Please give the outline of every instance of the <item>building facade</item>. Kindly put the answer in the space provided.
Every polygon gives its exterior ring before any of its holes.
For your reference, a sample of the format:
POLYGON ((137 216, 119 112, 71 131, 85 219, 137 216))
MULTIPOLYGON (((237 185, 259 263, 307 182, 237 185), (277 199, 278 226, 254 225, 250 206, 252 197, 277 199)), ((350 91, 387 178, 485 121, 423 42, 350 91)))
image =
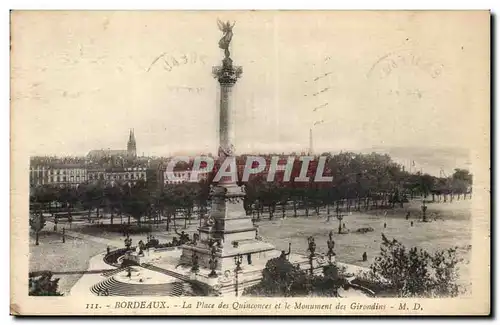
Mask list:
POLYGON ((190 170, 179 170, 171 172, 164 170, 163 173, 163 185, 170 184, 179 184, 189 182, 194 173, 193 179, 195 179, 195 182, 199 182, 208 178, 208 172, 194 172, 190 170))
POLYGON ((114 168, 106 169, 102 168, 90 169, 88 171, 88 178, 89 182, 96 182, 100 181, 106 183, 127 183, 133 185, 140 181, 147 181, 147 168, 143 167, 131 167, 129 168, 114 168))
POLYGON ((32 186, 41 185, 56 185, 76 187, 77 185, 87 181, 87 170, 84 165, 76 164, 64 164, 60 165, 41 166, 39 165, 30 166, 30 183, 32 186))

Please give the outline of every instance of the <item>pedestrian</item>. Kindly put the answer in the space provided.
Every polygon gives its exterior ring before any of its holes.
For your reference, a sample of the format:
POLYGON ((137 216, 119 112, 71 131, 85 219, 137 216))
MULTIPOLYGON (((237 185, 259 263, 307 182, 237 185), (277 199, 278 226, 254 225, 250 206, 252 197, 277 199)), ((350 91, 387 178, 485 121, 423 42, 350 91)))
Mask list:
POLYGON ((412 220, 411 222, 411 226, 412 228, 414 224, 412 220))
POLYGON ((386 225, 388 224, 384 223, 384 229, 388 226, 386 225))
POLYGON ((409 220, 410 214, 409 210, 406 215, 406 220, 409 220))
POLYGON ((107 254, 110 254, 110 248, 111 247, 107 246, 107 254))
POLYGON ((367 254, 365 251, 362 256, 362 260, 365 261, 367 261, 367 254))

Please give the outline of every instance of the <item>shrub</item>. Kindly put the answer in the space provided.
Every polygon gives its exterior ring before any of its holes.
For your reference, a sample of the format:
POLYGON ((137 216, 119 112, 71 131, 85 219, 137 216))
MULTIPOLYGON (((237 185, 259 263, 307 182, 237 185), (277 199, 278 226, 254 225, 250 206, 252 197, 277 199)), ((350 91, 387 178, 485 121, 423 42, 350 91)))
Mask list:
POLYGON ((48 271, 42 272, 35 274, 33 273, 29 274, 29 296, 62 296, 64 295, 58 292, 58 286, 59 278, 52 280, 52 273, 48 271))
POLYGON ((312 285, 313 291, 316 295, 322 296, 333 297, 339 297, 338 290, 341 286, 347 286, 348 284, 347 280, 341 276, 338 267, 334 264, 323 266, 323 276, 314 276, 312 281, 312 285))
POLYGON ((365 227, 361 228, 358 228, 356 231, 356 232, 361 233, 373 232, 375 230, 371 227, 365 227))
POLYGON ((269 260, 266 264, 265 268, 262 272, 263 277, 260 283, 245 290, 245 294, 251 295, 272 297, 283 296, 296 296, 305 295, 309 292, 306 273, 297 266, 292 265, 287 259, 277 257, 269 260))
POLYGON ((149 248, 159 248, 159 240, 155 238, 154 239, 150 239, 148 243, 146 245, 146 249, 149 248))
POLYGON ((287 259, 278 257, 268 261, 265 268, 262 272, 263 277, 260 283, 254 286, 245 289, 244 295, 275 297, 282 297, 305 296, 312 293, 316 295, 334 297, 338 296, 338 289, 341 285, 346 284, 345 280, 339 276, 339 271, 336 265, 328 265, 323 267, 323 275, 312 275, 296 266, 292 265, 287 259))
POLYGON ((433 255, 422 249, 414 248, 408 249, 394 238, 391 242, 382 234, 382 243, 380 256, 376 257, 375 262, 370 266, 372 278, 379 283, 381 287, 385 287, 391 290, 395 290, 397 296, 402 297, 456 297, 459 293, 459 285, 456 283, 458 279, 458 264, 463 260, 457 257, 457 248, 452 248, 447 250, 435 252, 433 255))

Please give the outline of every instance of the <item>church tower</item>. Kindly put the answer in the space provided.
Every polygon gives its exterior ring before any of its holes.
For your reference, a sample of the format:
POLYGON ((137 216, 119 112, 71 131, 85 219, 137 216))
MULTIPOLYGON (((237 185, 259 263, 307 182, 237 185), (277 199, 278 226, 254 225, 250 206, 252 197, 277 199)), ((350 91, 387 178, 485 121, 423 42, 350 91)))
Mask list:
POLYGON ((130 130, 129 139, 127 145, 127 151, 128 155, 132 157, 136 157, 137 156, 136 151, 136 143, 133 129, 130 130))

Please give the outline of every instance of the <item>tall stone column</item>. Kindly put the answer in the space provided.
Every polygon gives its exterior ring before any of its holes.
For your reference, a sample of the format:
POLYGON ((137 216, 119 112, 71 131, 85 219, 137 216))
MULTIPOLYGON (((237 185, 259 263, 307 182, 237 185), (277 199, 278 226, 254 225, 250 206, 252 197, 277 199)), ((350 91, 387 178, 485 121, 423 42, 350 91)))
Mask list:
MULTIPOLYGON (((236 180, 232 177, 224 177, 212 185, 210 194, 211 198, 211 213, 199 229, 199 242, 183 246, 183 252, 181 258, 181 263, 190 264, 192 260, 196 260, 201 268, 210 268, 211 253, 216 250, 217 269, 219 273, 235 270, 234 256, 242 255, 246 262, 241 267, 245 270, 245 264, 254 267, 259 259, 267 260, 269 252, 274 251, 274 245, 264 242, 258 237, 257 230, 252 221, 251 216, 247 216, 243 206, 243 200, 245 196, 244 190, 236 184, 236 180), (193 254, 197 257, 193 259, 193 254)), ((232 118, 232 91, 237 81, 241 77, 242 71, 241 67, 233 65, 232 60, 229 56, 229 52, 226 48, 226 56, 222 61, 222 65, 213 67, 213 75, 219 83, 220 87, 219 120, 219 136, 218 165, 230 168, 236 168, 236 163, 234 144, 234 122, 232 118)), ((229 171, 225 167, 221 169, 229 171)))
POLYGON ((234 130, 231 119, 232 112, 230 111, 231 107, 231 103, 232 91, 234 84, 220 84, 220 110, 219 133, 219 146, 222 148, 231 148, 234 142, 234 130))
MULTIPOLYGON (((231 166, 234 168, 236 161, 235 157, 234 136, 234 122, 232 118, 232 92, 235 85, 242 72, 242 68, 238 66, 233 66, 231 58, 224 58, 222 66, 213 67, 213 75, 218 81, 220 85, 219 121, 219 146, 218 150, 219 166, 231 166)), ((224 185, 229 189, 233 188, 233 192, 236 184, 234 178, 228 177, 224 177, 219 181, 219 185, 224 185)))

